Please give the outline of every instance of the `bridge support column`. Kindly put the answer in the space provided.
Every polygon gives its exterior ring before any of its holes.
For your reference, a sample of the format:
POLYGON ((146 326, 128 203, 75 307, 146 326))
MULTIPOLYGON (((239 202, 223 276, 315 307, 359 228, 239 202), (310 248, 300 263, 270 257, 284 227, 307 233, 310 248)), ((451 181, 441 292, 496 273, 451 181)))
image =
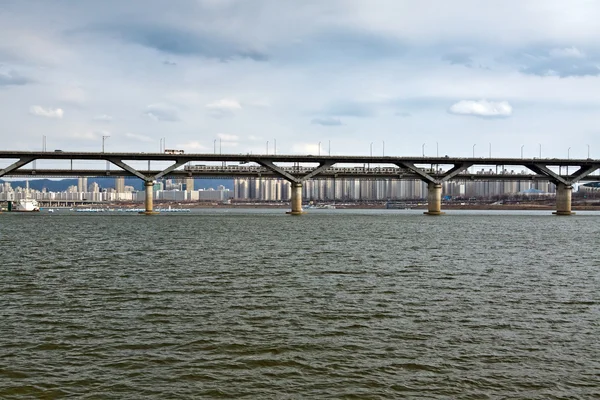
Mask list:
POLYGON ((556 196, 556 203, 557 211, 552 214, 559 215, 570 215, 575 214, 571 210, 572 185, 566 185, 562 183, 557 183, 556 188, 557 189, 556 196))
POLYGON ((423 213, 426 215, 440 215, 445 214, 441 211, 442 185, 434 182, 428 182, 428 211, 423 213))
POLYGON ((140 214, 149 215, 155 215, 159 213, 153 210, 153 189, 154 183, 151 181, 146 181, 145 184, 145 211, 141 212, 140 213, 140 214))
POLYGON ((292 182, 291 185, 291 211, 287 212, 287 214, 294 215, 300 215, 305 214, 302 208, 302 183, 292 182))

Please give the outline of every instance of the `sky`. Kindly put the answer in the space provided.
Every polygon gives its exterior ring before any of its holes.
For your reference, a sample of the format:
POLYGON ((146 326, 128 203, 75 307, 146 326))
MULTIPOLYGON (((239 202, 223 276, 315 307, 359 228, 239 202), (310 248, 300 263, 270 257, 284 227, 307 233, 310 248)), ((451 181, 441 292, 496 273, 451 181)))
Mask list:
POLYGON ((300 0, 146 0, 140 1, 0 0, 0 150, 41 150, 44 135, 48 150, 101 151, 103 140, 106 152, 159 152, 163 138, 167 148, 196 153, 310 154, 416 156, 436 155, 489 157, 531 157, 584 158, 600 158, 600 15, 600 2, 585 0, 478 1, 474 0, 300 0))

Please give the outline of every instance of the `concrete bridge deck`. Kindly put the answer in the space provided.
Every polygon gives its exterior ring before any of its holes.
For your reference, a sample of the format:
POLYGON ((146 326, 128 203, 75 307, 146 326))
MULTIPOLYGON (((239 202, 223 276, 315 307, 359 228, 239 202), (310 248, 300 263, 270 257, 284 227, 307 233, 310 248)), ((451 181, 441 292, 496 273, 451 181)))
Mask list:
POLYGON ((57 150, 50 152, 0 151, 0 159, 17 160, 0 171, 1 176, 136 176, 145 182, 146 192, 146 214, 153 214, 152 186, 157 179, 168 176, 191 177, 211 176, 215 177, 232 176, 267 177, 277 177, 290 181, 292 188, 290 215, 302 214, 302 183, 308 179, 344 177, 362 179, 420 179, 428 184, 428 215, 441 215, 441 197, 442 183, 452 179, 489 180, 548 180, 557 185, 557 215, 570 215, 572 184, 584 180, 591 181, 600 180, 599 175, 593 175, 600 167, 600 159, 516 158, 495 158, 429 157, 355 156, 216 154, 149 153, 64 152, 57 150), (98 170, 73 168, 72 160, 104 160, 119 168, 114 171, 110 169, 98 170), (71 169, 50 169, 24 168, 35 161, 42 160, 71 160, 71 169), (474 166, 493 166, 502 173, 491 173, 474 174, 467 171, 474 166), (531 171, 531 174, 514 174, 505 172, 505 166, 521 166, 531 171), (171 165, 161 170, 152 169, 151 162, 171 162, 171 165), (222 166, 188 165, 193 162, 221 163, 222 166), (147 161, 147 169, 136 168, 131 165, 132 161, 136 163, 147 161), (234 162, 239 164, 232 166, 226 164, 234 162), (343 168, 340 164, 349 165, 343 168))

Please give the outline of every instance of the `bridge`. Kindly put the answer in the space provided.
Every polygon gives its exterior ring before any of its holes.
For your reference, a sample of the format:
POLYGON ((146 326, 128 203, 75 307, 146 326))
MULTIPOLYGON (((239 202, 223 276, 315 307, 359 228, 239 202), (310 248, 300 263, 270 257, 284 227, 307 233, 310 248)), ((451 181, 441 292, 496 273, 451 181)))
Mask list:
POLYGON ((70 177, 81 176, 135 176, 145 182, 145 210, 142 214, 151 215, 156 214, 153 208, 153 186, 157 179, 165 177, 278 177, 291 182, 291 215, 302 215, 302 184, 309 179, 329 178, 386 179, 419 179, 428 184, 428 206, 427 215, 441 215, 442 183, 453 179, 484 180, 546 180, 555 184, 557 189, 555 215, 571 215, 571 197, 573 185, 580 181, 600 181, 600 175, 592 175, 600 166, 600 159, 514 158, 473 158, 439 157, 349 156, 242 154, 127 153, 83 152, 46 152, 0 151, 0 159, 7 160, 9 165, 0 170, 0 176, 70 177), (36 160, 70 160, 70 168, 37 169, 34 165, 36 160), (107 161, 106 170, 73 168, 73 160, 107 161), (500 173, 488 174, 472 174, 467 170, 474 165, 500 168, 500 173), (508 174, 504 172, 507 166, 520 166, 530 170, 530 174, 508 174), (152 168, 151 162, 172 163, 167 168, 152 168), (133 168, 132 162, 138 163, 147 161, 147 169, 133 168), (189 165, 193 162, 206 162, 218 165, 189 165), (119 169, 115 170, 108 169, 108 162, 119 169))

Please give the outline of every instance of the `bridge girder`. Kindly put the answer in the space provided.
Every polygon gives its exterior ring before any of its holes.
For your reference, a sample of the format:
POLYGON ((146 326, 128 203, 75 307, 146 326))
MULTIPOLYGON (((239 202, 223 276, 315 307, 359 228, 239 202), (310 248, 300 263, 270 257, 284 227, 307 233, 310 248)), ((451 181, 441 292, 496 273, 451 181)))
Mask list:
MULTIPOLYGON (((201 176, 206 174, 178 170, 183 164, 193 161, 253 162, 265 168, 265 174, 275 175, 294 183, 300 183, 309 179, 323 177, 354 177, 360 179, 419 179, 426 182, 440 184, 452 179, 495 179, 490 175, 467 175, 462 173, 473 165, 522 165, 537 174, 529 176, 514 175, 514 180, 546 178, 556 184, 571 185, 581 180, 599 180, 585 178, 600 168, 600 160, 586 159, 534 159, 419 157, 388 157, 331 156, 251 155, 191 154, 131 153, 38 152, 0 151, 0 159, 18 159, 14 163, 0 170, 0 176, 21 176, 29 174, 22 167, 38 159, 59 160, 106 160, 132 175, 148 182, 167 176, 184 176, 201 176), (155 171, 136 169, 122 160, 170 161, 174 163, 163 170, 155 171), (348 168, 349 172, 342 171, 346 168, 332 167, 337 164, 352 164, 385 164, 399 166, 399 170, 381 172, 387 168, 357 170, 361 168, 348 168), (276 165, 281 162, 290 163, 318 163, 317 167, 310 170, 304 167, 297 171, 276 165), (416 166, 416 165, 453 165, 443 175, 436 172, 432 173, 416 166), (549 166, 571 166, 580 167, 573 174, 564 176, 551 170, 549 166)), ((57 172, 58 170, 37 170, 30 170, 29 175, 41 176, 54 173, 64 176, 91 176, 120 175, 118 171, 98 171, 98 175, 86 170, 72 170, 68 172, 57 172)), ((215 173, 215 176, 253 176, 254 172, 224 170, 215 173)))

